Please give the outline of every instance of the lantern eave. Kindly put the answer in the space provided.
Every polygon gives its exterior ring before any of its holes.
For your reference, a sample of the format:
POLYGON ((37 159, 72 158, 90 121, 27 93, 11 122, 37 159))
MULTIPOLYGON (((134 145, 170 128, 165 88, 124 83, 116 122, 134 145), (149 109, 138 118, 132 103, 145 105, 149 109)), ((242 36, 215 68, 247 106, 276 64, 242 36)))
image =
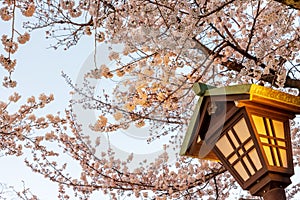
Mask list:
POLYGON ((181 148, 180 155, 209 160, 216 160, 222 162, 227 170, 234 176, 243 189, 249 190, 252 195, 264 196, 272 193, 274 189, 280 189, 280 194, 284 192, 284 188, 288 186, 291 182, 290 178, 294 173, 292 157, 289 119, 293 119, 296 114, 300 114, 300 96, 295 96, 276 90, 253 84, 222 87, 216 88, 200 83, 196 83, 193 87, 194 92, 200 97, 197 103, 181 148))
MULTIPOLYGON (((283 112, 287 114, 290 119, 294 118, 296 114, 300 113, 300 96, 296 96, 289 94, 276 90, 262 86, 253 84, 249 84, 230 86, 223 87, 217 88, 201 83, 195 83, 193 87, 194 93, 200 97, 196 105, 183 142, 180 151, 180 155, 185 156, 197 157, 196 153, 191 153, 190 149, 194 141, 197 140, 197 136, 202 134, 206 135, 203 132, 203 126, 205 126, 206 121, 202 119, 205 118, 204 113, 206 108, 205 105, 208 101, 224 102, 228 107, 228 104, 234 102, 237 108, 246 107, 252 104, 258 105, 263 109, 268 107, 279 112, 283 112)), ((200 159, 216 160, 217 156, 216 157, 212 151, 207 156, 200 159)), ((199 142, 200 146, 202 145, 202 142, 199 142)))
POLYGON ((236 85, 217 88, 202 86, 204 85, 200 83, 196 83, 193 88, 197 95, 216 97, 214 96, 224 96, 228 97, 233 96, 236 98, 244 94, 243 98, 237 99, 243 101, 249 101, 278 108, 291 112, 295 114, 300 114, 300 97, 276 90, 262 86, 254 84, 236 85), (249 96, 245 95, 248 94, 249 96))

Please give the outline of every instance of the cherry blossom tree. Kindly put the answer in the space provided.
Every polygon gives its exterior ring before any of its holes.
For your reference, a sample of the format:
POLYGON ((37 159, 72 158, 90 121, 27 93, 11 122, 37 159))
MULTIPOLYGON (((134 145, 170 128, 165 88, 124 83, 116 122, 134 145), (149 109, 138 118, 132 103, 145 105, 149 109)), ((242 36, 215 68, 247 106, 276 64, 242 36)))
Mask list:
MULTIPOLYGON (((198 199, 204 197, 223 199, 229 196, 231 190, 237 186, 221 164, 181 157, 173 165, 169 164, 167 151, 152 162, 150 168, 141 165, 132 170, 127 167, 132 160, 130 155, 125 162, 115 158, 113 151, 102 152, 101 157, 95 157, 95 151, 83 135, 83 130, 74 113, 74 106, 80 104, 89 109, 95 109, 100 113, 97 121, 91 123, 91 129, 101 134, 127 128, 131 123, 141 128, 147 124, 153 129, 161 127, 160 132, 151 132, 149 143, 174 132, 185 132, 196 99, 191 89, 194 82, 203 82, 215 86, 233 84, 254 83, 279 89, 298 96, 300 87, 299 70, 300 59, 299 54, 300 46, 299 25, 300 5, 297 1, 237 0, 223 0, 219 1, 203 0, 180 1, 172 0, 131 0, 127 1, 101 0, 62 0, 58 1, 44 0, 4 0, 1 5, 0 13, 1 19, 11 23, 11 30, 3 34, 1 39, 4 52, 0 56, 0 63, 8 73, 3 78, 3 87, 15 87, 17 83, 12 77, 17 65, 14 55, 18 48, 30 40, 30 32, 44 30, 47 38, 57 41, 53 48, 75 48, 82 37, 93 37, 95 45, 104 43, 125 45, 122 52, 111 51, 109 58, 117 63, 112 67, 99 63, 85 75, 84 88, 74 84, 67 74, 62 74, 75 94, 81 96, 80 100, 71 101, 63 116, 49 114, 44 117, 34 115, 34 111, 42 108, 53 100, 53 96, 41 95, 37 100, 33 97, 28 98, 27 103, 21 106, 18 111, 12 112, 8 109, 9 105, 18 101, 20 97, 16 92, 0 104, 1 126, 1 150, 4 155, 20 155, 26 151, 31 152, 32 158, 24 161, 34 171, 59 185, 59 199, 69 199, 71 193, 80 198, 87 199, 94 192, 100 190, 114 199, 123 196, 133 196, 143 199, 198 199), (101 96, 94 95, 95 88, 90 85, 91 80, 119 80, 112 93, 105 93, 101 96), (59 155, 66 155, 72 158, 72 162, 80 167, 81 171, 80 175, 68 173, 71 163, 60 162, 59 155), (24 29, 18 31, 14 24, 17 17, 24 17, 24 29), (36 129, 44 134, 37 135, 31 133, 36 129), (125 92, 120 86, 126 86, 125 92)), ((299 127, 295 121, 292 132, 295 167, 300 164, 299 127)), ((295 183, 288 192, 289 199, 298 193, 299 183, 295 183)), ((180 145, 182 138, 175 135, 170 142, 180 145)))

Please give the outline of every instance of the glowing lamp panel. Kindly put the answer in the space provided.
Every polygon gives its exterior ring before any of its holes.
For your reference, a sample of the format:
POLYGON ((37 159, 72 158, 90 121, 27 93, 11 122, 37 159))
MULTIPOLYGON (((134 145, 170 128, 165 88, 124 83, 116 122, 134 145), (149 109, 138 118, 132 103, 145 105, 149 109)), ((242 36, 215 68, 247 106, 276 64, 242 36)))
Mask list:
POLYGON ((262 168, 262 165, 255 147, 245 120, 246 119, 242 118, 231 128, 220 138, 216 144, 216 146, 221 153, 233 168, 240 176, 244 181, 246 181, 259 170, 262 168))
POLYGON ((252 118, 254 123, 263 149, 266 157, 270 166, 284 167, 286 168, 288 167, 287 160, 287 147, 286 143, 287 143, 284 132, 284 123, 281 121, 279 121, 260 116, 252 115, 252 118))

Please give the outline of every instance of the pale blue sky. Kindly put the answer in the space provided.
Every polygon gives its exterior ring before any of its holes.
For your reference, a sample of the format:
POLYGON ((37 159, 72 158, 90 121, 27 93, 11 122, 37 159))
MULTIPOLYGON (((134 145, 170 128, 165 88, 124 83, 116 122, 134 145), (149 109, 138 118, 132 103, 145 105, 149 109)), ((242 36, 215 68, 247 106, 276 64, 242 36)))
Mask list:
MULTIPOLYGON (((17 58, 17 65, 13 77, 18 83, 17 87, 13 89, 6 89, 1 86, 0 89, 0 99, 3 100, 14 91, 19 92, 22 98, 19 102, 23 102, 32 95, 37 96, 42 93, 48 94, 53 93, 55 96, 55 101, 47 106, 45 109, 41 110, 40 114, 45 114, 49 112, 55 113, 56 111, 63 110, 66 108, 71 97, 69 94, 70 88, 61 76, 61 72, 62 70, 75 80, 80 69, 85 60, 93 50, 93 42, 92 38, 85 38, 74 48, 64 51, 63 48, 57 50, 47 49, 51 42, 45 40, 45 35, 43 31, 32 32, 30 41, 24 45, 19 45, 19 49, 16 54, 12 55, 14 59, 17 58)), ((44 179, 41 175, 34 173, 24 164, 22 159, 9 156, 0 158, 1 168, 0 177, 0 181, 8 184, 16 186, 16 190, 22 187, 22 180, 24 180, 27 188, 28 187, 32 188, 32 192, 36 193, 42 200, 56 199, 57 192, 57 188, 55 184, 50 183, 44 179)), ((10 33, 9 27, 9 23, 5 23, 0 20, 0 35, 10 33)), ((1 67, 0 71, 1 77, 1 85, 2 83, 2 77, 7 74, 1 67)), ((1 43, 0 53, 4 53, 3 52, 1 43)), ((19 29, 17 30, 21 32, 25 30, 19 29)))
MULTIPOLYGON (((62 48, 57 50, 47 49, 52 41, 46 41, 45 36, 43 31, 33 32, 30 42, 25 45, 19 45, 19 50, 13 57, 17 58, 17 64, 16 69, 12 77, 19 82, 16 89, 5 89, 0 86, 0 99, 3 99, 13 91, 16 91, 20 93, 24 99, 21 101, 25 101, 27 97, 34 95, 37 96, 41 93, 53 93, 55 96, 55 101, 49 105, 41 113, 47 114, 48 110, 52 112, 62 110, 67 106, 71 97, 69 94, 70 89, 61 76, 61 72, 62 70, 75 80, 84 62, 93 50, 94 45, 92 38, 83 38, 77 46, 65 51, 62 48)), ((16 186, 16 190, 22 187, 22 180, 24 180, 27 187, 32 188, 32 192, 36 194, 43 200, 49 200, 56 199, 57 191, 56 185, 47 181, 40 175, 32 172, 29 168, 24 166, 23 159, 11 157, 2 157, 0 160, 1 166, 0 181, 8 184, 16 186)), ((8 27, 8 23, 3 23, 0 19, 0 35, 10 33, 8 27)), ((296 177, 299 176, 298 169, 297 174, 292 177, 292 181, 297 181, 296 177)), ((1 79, 3 76, 4 70, 0 69, 1 79)), ((4 52, 0 47, 0 53, 4 52)), ((22 32, 22 29, 18 30, 22 32)))
MULTIPOLYGON (((62 48, 57 50, 51 49, 47 49, 53 41, 45 40, 43 31, 32 32, 30 41, 24 45, 19 45, 19 49, 15 55, 11 58, 17 58, 17 65, 13 77, 18 83, 17 87, 13 89, 7 89, 0 87, 1 100, 15 91, 19 93, 22 97, 21 102, 25 102, 27 98, 33 95, 37 96, 42 93, 48 94, 53 93, 56 100, 37 113, 43 115, 49 113, 54 113, 57 111, 64 110, 68 105, 71 95, 69 95, 70 88, 66 83, 64 79, 61 75, 62 70, 71 77, 74 82, 83 67, 86 67, 86 59, 88 59, 87 63, 91 64, 92 53, 94 49, 94 40, 90 37, 85 37, 75 46, 66 51, 62 48)), ((17 158, 9 156, 0 158, 1 163, 0 182, 15 186, 17 190, 22 188, 22 180, 24 180, 27 187, 31 188, 33 193, 38 195, 43 200, 47 200, 56 199, 57 193, 57 189, 56 185, 46 180, 40 175, 32 172, 29 168, 24 165, 22 157, 17 158)), ((118 133, 112 134, 110 139, 112 145, 118 146, 121 150, 117 153, 119 157, 127 157, 130 153, 126 154, 127 149, 132 147, 132 143, 134 143, 134 153, 138 153, 138 149, 144 148, 140 156, 140 160, 151 157, 145 151, 146 138, 143 140, 128 137, 128 131, 122 131, 122 135, 115 137, 118 133), (141 146, 136 142, 142 142, 141 146)), ((0 20, 0 35, 11 33, 8 29, 8 23, 4 23, 0 20)), ((157 141, 149 146, 152 154, 158 156, 153 148, 162 149, 162 144, 156 145, 161 141, 157 141)), ((105 62, 109 65, 110 61, 101 57, 102 56, 107 57, 109 53, 97 51, 100 57, 99 60, 105 62)), ((2 75, 4 71, 2 68, 1 71, 2 75)), ((0 54, 4 51, 0 49, 0 54)), ((96 64, 101 66, 100 62, 96 64)), ((143 130, 138 131, 143 132, 143 130)))

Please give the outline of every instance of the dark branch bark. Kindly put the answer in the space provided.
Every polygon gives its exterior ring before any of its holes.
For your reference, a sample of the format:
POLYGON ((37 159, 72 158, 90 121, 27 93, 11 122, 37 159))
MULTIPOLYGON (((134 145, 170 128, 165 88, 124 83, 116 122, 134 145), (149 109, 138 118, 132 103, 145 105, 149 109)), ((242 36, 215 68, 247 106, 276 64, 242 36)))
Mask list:
POLYGON ((280 3, 284 4, 291 7, 292 8, 299 10, 300 10, 300 0, 274 0, 280 3))
MULTIPOLYGON (((222 62, 221 64, 226 67, 230 70, 237 71, 235 72, 239 72, 245 67, 241 64, 237 63, 233 61, 225 61, 227 62, 222 62)), ((292 88, 296 88, 296 89, 300 90, 300 80, 293 79, 288 76, 286 78, 286 82, 284 83, 284 87, 292 88)), ((271 84, 273 84, 274 80, 276 80, 276 76, 274 73, 270 72, 270 74, 264 75, 261 76, 260 80, 267 82, 271 84)))
MULTIPOLYGON (((222 62, 221 65, 225 66, 228 70, 232 70, 238 72, 239 72, 246 67, 242 64, 232 60, 227 60, 229 61, 222 62)), ((223 56, 205 46, 198 40, 194 36, 193 41, 197 42, 196 48, 198 48, 203 51, 206 55, 214 55, 215 58, 220 57, 218 58, 222 58, 223 56)), ((291 88, 295 88, 299 90, 300 92, 300 80, 291 78, 291 77, 287 75, 286 80, 285 84, 284 82, 284 87, 291 88)), ((262 75, 261 79, 259 80, 267 82, 273 85, 274 81, 277 77, 276 76, 276 72, 270 69, 270 73, 266 75, 262 75)), ((249 54, 245 51, 244 50, 239 48, 228 42, 227 45, 234 49, 249 59, 253 59, 256 63, 258 60, 256 57, 249 54)), ((260 67, 264 68, 266 67, 264 63, 260 63, 260 67)))

